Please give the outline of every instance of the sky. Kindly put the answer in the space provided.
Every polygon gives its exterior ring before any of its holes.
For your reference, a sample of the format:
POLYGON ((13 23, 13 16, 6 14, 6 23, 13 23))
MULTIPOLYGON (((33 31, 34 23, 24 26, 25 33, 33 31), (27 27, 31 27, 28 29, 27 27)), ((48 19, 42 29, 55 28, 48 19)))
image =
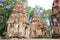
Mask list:
POLYGON ((28 5, 33 8, 33 6, 34 8, 36 4, 37 5, 44 8, 45 9, 51 9, 52 7, 53 0, 28 0, 28 5))

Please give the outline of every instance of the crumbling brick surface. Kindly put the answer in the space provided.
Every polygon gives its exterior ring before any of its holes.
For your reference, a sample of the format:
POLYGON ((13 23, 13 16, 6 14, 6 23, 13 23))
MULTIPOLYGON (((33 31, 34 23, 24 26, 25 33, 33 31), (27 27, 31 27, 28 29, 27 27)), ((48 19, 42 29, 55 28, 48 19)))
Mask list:
POLYGON ((38 13, 34 13, 34 15, 32 19, 31 28, 31 37, 35 38, 34 37, 40 38, 45 37, 49 37, 45 34, 48 34, 47 31, 48 33, 48 29, 46 24, 44 21, 43 22, 41 18, 40 20, 40 16, 39 18, 38 13))
POLYGON ((38 13, 37 14, 35 13, 33 17, 31 22, 28 19, 27 15, 26 15, 26 12, 24 7, 23 4, 18 2, 17 4, 15 5, 15 7, 13 8, 13 11, 9 18, 7 22, 7 24, 8 26, 7 26, 7 35, 8 37, 12 37, 12 36, 15 37, 15 36, 18 36, 18 37, 26 37, 26 38, 31 38, 31 37, 40 37, 41 38, 41 37, 48 37, 48 35, 45 34, 48 34, 48 28, 47 28, 46 22, 44 22, 43 20, 40 19, 40 17, 38 16, 38 13), (32 22, 32 23, 31 23, 32 22))
POLYGON ((51 18, 53 26, 53 33, 55 37, 55 35, 59 36, 60 34, 60 15, 59 17, 60 13, 60 0, 54 0, 53 3, 52 11, 51 16, 51 18))
MULTIPOLYGON (((28 35, 29 33, 26 34, 26 29, 25 30, 26 26, 28 29, 30 28, 26 25, 30 23, 28 23, 28 18, 26 14, 25 8, 24 8, 23 4, 18 2, 15 6, 12 13, 9 18, 7 22, 7 26, 8 24, 7 29, 7 35, 10 37, 15 36, 24 37, 26 35, 30 36, 28 35), (24 25, 25 25, 25 26, 24 27, 24 25)), ((28 33, 30 31, 28 30, 27 30, 28 33)))

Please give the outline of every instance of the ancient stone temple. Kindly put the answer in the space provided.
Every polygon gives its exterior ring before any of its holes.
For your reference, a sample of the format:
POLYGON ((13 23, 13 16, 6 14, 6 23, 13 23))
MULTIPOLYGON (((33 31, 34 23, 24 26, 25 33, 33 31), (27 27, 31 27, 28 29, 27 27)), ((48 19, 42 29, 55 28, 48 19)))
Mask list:
POLYGON ((30 26, 28 21, 28 17, 27 17, 25 9, 22 3, 20 2, 18 2, 13 9, 13 11, 9 18, 7 22, 7 36, 10 37, 29 37, 30 26))
POLYGON ((60 35, 60 0, 54 0, 53 3, 52 12, 51 17, 53 28, 53 37, 59 37, 60 35))
POLYGON ((34 15, 31 22, 31 34, 30 34, 32 38, 37 38, 48 37, 48 28, 45 22, 43 22, 43 21, 38 15, 38 13, 34 13, 34 15))

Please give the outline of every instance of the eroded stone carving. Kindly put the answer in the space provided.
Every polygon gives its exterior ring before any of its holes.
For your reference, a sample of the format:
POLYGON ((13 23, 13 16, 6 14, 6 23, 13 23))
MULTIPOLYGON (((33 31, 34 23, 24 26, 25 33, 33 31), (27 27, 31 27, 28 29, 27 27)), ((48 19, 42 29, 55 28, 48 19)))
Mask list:
POLYGON ((14 7, 13 11, 8 20, 7 23, 8 27, 7 25, 7 35, 10 37, 18 36, 19 37, 24 37, 28 36, 26 37, 29 37, 29 28, 30 26, 28 21, 28 17, 27 17, 25 9, 22 3, 18 2, 15 6, 15 9, 14 7), (26 36, 25 36, 25 35, 26 35, 26 36))
POLYGON ((42 20, 38 15, 38 13, 34 13, 34 15, 32 19, 31 28, 31 37, 35 38, 34 37, 40 38, 44 37, 48 37, 48 29, 46 23, 45 24, 43 20, 42 22, 42 20))
POLYGON ((60 5, 59 7, 60 3, 60 0, 54 0, 53 3, 52 11, 51 18, 53 26, 53 37, 59 37, 60 33, 60 5))

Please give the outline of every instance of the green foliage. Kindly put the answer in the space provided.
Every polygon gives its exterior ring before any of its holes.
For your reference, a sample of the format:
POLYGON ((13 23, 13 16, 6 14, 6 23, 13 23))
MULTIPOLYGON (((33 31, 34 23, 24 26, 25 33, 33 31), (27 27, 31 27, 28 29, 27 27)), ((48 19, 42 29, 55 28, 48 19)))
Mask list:
POLYGON ((33 16, 34 12, 34 8, 32 8, 28 6, 27 5, 26 10, 27 14, 29 18, 29 19, 33 16))
MULTIPOLYGON (((0 6, 0 12, 1 10, 0 17, 0 35, 6 35, 6 32, 7 28, 6 30, 7 25, 6 27, 6 22, 8 19, 12 11, 12 10, 17 2, 18 1, 20 1, 18 0, 4 0, 2 4, 4 5, 2 6, 0 6)), ((21 1, 23 2, 26 7, 26 11, 29 18, 30 19, 33 17, 34 13, 34 12, 38 12, 39 16, 45 21, 48 22, 47 25, 49 22, 49 26, 48 24, 50 30, 49 31, 50 36, 53 34, 50 32, 52 29, 52 27, 50 23, 51 19, 50 21, 50 13, 52 12, 51 9, 46 10, 41 7, 36 5, 34 8, 31 8, 31 7, 27 5, 27 0, 20 0, 21 1), (26 3, 26 4, 25 5, 25 3, 26 3)))
MULTIPOLYGON (((7 30, 6 22, 8 19, 11 13, 13 8, 14 8, 16 3, 18 2, 16 1, 20 1, 18 0, 4 0, 2 3, 3 6, 0 6, 0 12, 1 10, 0 17, 0 35, 4 35, 7 30)), ((20 0, 21 1, 24 3, 25 2, 26 4, 27 0, 20 0)))
POLYGON ((5 32, 2 34, 6 36, 7 34, 7 32, 5 32))
POLYGON ((0 6, 0 35, 1 35, 5 34, 3 33, 6 32, 6 21, 8 20, 9 16, 11 13, 13 8, 17 1, 15 0, 4 0, 2 4, 4 6, 0 6))

